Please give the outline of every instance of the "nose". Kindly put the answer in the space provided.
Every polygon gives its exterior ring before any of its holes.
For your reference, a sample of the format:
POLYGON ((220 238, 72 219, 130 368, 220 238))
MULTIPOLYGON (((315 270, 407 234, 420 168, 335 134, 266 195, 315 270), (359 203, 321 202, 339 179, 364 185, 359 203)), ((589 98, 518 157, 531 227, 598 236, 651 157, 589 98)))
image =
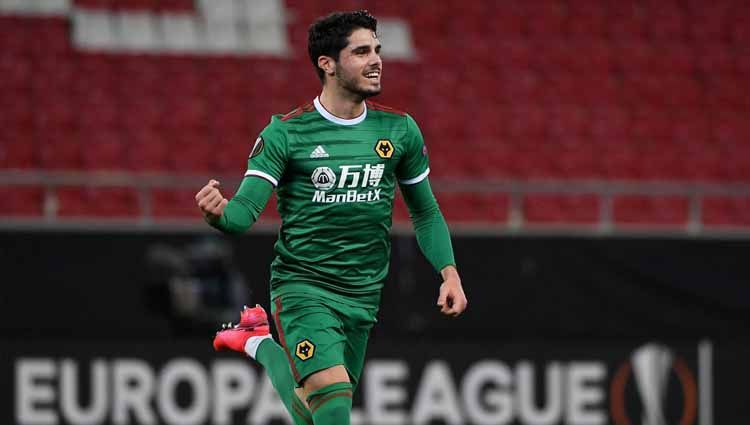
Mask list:
POLYGON ((373 53, 370 55, 369 65, 380 65, 382 64, 382 60, 380 54, 375 52, 371 52, 373 53))

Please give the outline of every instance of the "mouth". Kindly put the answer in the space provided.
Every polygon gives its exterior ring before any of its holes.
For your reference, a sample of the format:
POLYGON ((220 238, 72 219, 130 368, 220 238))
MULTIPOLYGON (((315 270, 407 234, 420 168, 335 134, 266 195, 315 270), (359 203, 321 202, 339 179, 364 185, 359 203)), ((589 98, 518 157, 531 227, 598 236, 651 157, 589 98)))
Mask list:
POLYGON ((378 70, 374 70, 368 72, 364 74, 365 78, 366 78, 373 82, 378 82, 380 79, 381 73, 382 72, 378 70))

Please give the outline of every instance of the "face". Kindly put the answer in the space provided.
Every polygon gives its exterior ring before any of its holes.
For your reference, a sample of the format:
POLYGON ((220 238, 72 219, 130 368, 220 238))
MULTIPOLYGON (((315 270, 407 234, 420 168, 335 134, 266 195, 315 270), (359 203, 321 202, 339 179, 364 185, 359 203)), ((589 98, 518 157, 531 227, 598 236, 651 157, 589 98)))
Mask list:
POLYGON ((380 57, 381 45, 375 33, 368 29, 361 28, 352 32, 348 39, 349 43, 340 53, 339 60, 336 64, 335 79, 340 87, 364 99, 379 94, 381 90, 382 61, 380 57))

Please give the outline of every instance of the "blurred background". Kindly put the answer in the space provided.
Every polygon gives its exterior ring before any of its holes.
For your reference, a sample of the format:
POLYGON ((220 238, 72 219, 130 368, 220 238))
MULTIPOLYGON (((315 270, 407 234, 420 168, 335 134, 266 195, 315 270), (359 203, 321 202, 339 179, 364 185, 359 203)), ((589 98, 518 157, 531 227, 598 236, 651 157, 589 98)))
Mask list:
POLYGON ((244 303, 268 306, 269 266, 279 218, 272 199, 257 225, 245 237, 223 237, 202 222, 193 194, 211 177, 220 179, 229 194, 238 187, 252 143, 273 114, 287 112, 317 96, 320 86, 306 52, 307 27, 315 18, 336 10, 367 9, 378 18, 384 55, 384 91, 375 101, 409 112, 420 125, 429 149, 432 184, 452 232, 456 256, 470 303, 460 320, 443 319, 434 306, 440 281, 418 250, 402 200, 395 204, 391 271, 355 405, 354 424, 568 424, 719 425, 747 423, 750 340, 750 3, 740 0, 470 0, 466 1, 262 0, 0 0, 0 377, 2 424, 274 424, 289 421, 260 368, 233 355, 214 355, 210 342, 219 322, 233 320, 244 303))

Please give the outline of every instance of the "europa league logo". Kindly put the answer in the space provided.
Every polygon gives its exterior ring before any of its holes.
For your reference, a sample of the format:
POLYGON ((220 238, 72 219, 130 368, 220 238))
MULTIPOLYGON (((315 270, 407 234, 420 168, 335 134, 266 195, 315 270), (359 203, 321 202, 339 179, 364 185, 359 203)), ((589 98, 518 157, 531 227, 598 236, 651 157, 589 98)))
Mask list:
POLYGON ((683 390, 683 406, 681 418, 677 424, 682 425, 694 425, 696 415, 697 391, 694 377, 684 360, 675 356, 668 347, 657 344, 649 344, 641 347, 633 352, 629 361, 620 366, 613 379, 611 389, 611 409, 614 422, 618 425, 674 425, 675 421, 669 422, 666 416, 665 408, 667 397, 668 382, 672 372, 676 374, 683 390), (639 397, 642 410, 640 421, 631 421, 626 412, 625 401, 625 389, 631 375, 634 376, 636 387, 639 397))

